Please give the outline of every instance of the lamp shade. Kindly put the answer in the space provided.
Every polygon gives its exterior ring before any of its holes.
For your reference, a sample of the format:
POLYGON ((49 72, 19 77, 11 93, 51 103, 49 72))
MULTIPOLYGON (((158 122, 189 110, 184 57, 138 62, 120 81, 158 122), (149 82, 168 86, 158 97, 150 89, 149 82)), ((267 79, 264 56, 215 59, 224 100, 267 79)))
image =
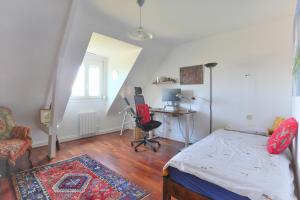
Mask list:
POLYGON ((138 27, 137 29, 129 33, 128 35, 131 39, 140 41, 149 40, 153 38, 153 35, 150 33, 146 31, 141 27, 138 27))

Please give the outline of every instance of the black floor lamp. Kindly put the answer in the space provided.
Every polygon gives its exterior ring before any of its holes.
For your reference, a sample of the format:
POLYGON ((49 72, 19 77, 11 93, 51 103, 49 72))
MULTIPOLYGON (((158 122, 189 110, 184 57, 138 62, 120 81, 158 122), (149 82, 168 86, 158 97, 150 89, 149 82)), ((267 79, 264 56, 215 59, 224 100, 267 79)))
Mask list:
POLYGON ((205 67, 209 68, 210 72, 210 101, 209 99, 210 107, 210 129, 209 133, 212 133, 212 68, 216 66, 219 63, 208 63, 204 65, 205 67))

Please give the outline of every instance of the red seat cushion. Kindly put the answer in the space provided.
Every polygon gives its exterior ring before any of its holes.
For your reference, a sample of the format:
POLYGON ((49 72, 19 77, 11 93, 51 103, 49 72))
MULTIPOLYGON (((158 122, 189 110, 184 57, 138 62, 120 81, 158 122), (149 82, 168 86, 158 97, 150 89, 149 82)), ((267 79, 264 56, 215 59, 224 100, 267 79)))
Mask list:
POLYGON ((25 140, 14 138, 13 139, 1 140, 0 141, 0 159, 8 159, 9 162, 13 165, 15 165, 16 160, 22 155, 26 152, 27 149, 31 148, 31 141, 29 140, 25 140))
POLYGON ((269 153, 274 154, 279 154, 285 150, 289 145, 294 137, 297 133, 298 125, 297 121, 293 118, 289 118, 289 119, 284 120, 277 129, 275 129, 272 135, 268 140, 267 149, 269 153))
POLYGON ((136 104, 137 113, 139 117, 141 117, 140 123, 143 125, 149 123, 151 121, 151 117, 149 109, 149 106, 146 104, 138 104, 137 106, 136 104))

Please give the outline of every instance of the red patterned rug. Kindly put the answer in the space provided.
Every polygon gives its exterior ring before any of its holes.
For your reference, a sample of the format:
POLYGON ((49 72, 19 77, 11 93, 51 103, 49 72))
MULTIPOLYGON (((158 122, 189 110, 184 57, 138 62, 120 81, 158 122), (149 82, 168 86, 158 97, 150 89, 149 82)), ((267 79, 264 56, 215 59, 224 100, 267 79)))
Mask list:
POLYGON ((143 189, 130 182, 98 162, 86 155, 82 155, 68 160, 35 168, 31 170, 18 173, 12 178, 17 198, 20 200, 37 200, 35 199, 44 200, 48 199, 57 200, 133 200, 137 200, 149 195, 143 189))

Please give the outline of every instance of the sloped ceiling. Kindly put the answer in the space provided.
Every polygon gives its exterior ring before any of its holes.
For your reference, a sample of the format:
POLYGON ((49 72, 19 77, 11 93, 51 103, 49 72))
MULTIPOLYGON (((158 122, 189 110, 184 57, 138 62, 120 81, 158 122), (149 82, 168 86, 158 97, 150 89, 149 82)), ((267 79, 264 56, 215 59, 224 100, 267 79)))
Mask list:
POLYGON ((141 48, 119 40, 101 34, 95 33, 93 33, 87 49, 87 52, 92 53, 106 57, 111 57, 117 55, 121 55, 124 53, 136 51, 137 49, 141 49, 141 48))
POLYGON ((45 135, 40 132, 38 127, 39 121, 39 109, 43 107, 46 99, 51 77, 56 64, 57 54, 60 44, 69 10, 71 0, 27 0, 25 1, 13 0, 1 1, 0 12, 0 95, 0 105, 8 106, 13 110, 16 121, 20 124, 24 124, 32 127, 35 134, 31 135, 35 138, 43 137, 45 135))
MULTIPOLYGON (((156 35, 154 40, 143 42, 132 41, 127 36, 128 32, 136 28, 138 20, 138 8, 134 0, 29 0, 23 1, 15 0, 1 1, 0 12, 0 105, 4 105, 12 108, 19 123, 33 126, 34 138, 43 137, 38 128, 39 109, 44 106, 53 73, 59 59, 58 71, 55 88, 55 99, 56 119, 62 118, 71 92, 72 84, 75 78, 77 70, 81 63, 93 31, 142 47, 143 49, 121 90, 127 92, 134 85, 146 85, 150 80, 148 74, 154 73, 171 48, 180 43, 205 36, 235 29, 264 21, 270 21, 284 15, 292 15, 295 0, 288 1, 276 0, 256 0, 250 1, 230 0, 226 1, 212 0, 146 0, 143 14, 144 26, 156 35), (71 26, 67 28, 69 33, 68 37, 64 38, 65 28, 72 2, 77 2, 76 12, 71 20, 71 26), (66 45, 60 55, 62 42, 66 45)), ((118 98, 113 104, 111 112, 118 111, 122 100, 118 98)))
MULTIPOLYGON (((163 38, 177 44, 183 42, 198 39, 201 37, 233 30, 257 24, 271 21, 294 13, 295 0, 284 1, 282 0, 252 0, 248 1, 234 0, 225 0, 227 1, 216 0, 146 0, 143 9, 143 23, 146 29, 151 31, 158 37, 163 38)), ((100 11, 122 22, 131 26, 137 26, 138 22, 139 10, 135 0, 101 0, 94 2, 94 6, 100 11)))
MULTIPOLYGON (((168 51, 171 47, 168 42, 156 37, 154 40, 143 42, 133 41, 127 37, 127 32, 135 28, 124 24, 119 21, 107 16, 101 12, 94 6, 97 0, 86 0, 84 1, 78 1, 76 10, 72 20, 72 25, 68 32, 70 33, 66 43, 67 43, 64 52, 64 56, 62 59, 57 79, 56 86, 54 108, 54 123, 59 123, 62 118, 71 93, 71 89, 78 69, 81 63, 87 48, 88 44, 93 32, 105 35, 140 47, 143 49, 134 66, 127 78, 126 81, 131 79, 139 84, 146 84, 147 80, 150 77, 142 74, 152 74, 157 68, 168 51)), ((115 109, 111 109, 109 113, 115 113, 115 109)), ((111 108, 117 103, 113 102, 111 108)))

